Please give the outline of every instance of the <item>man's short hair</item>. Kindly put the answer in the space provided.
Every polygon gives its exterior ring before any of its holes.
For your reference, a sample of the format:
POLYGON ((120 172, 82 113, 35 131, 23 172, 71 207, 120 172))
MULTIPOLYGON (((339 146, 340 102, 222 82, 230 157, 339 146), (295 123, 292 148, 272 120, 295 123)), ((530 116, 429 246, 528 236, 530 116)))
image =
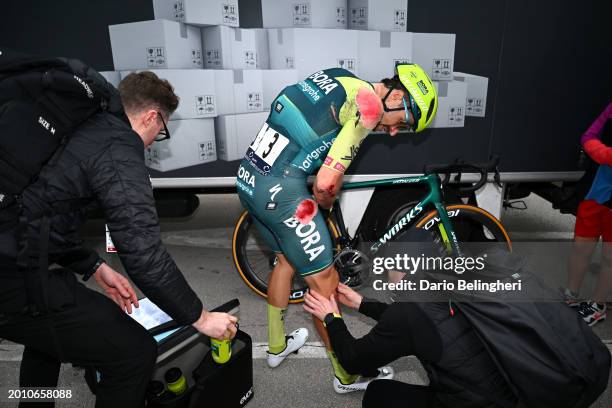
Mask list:
POLYGON ((405 92, 407 92, 406 88, 403 85, 400 80, 398 75, 396 75, 391 78, 383 78, 381 81, 386 88, 389 89, 396 89, 401 90, 405 92))
POLYGON ((132 73, 125 77, 120 83, 118 88, 126 113, 136 113, 146 109, 159 109, 169 116, 178 108, 179 98, 174 92, 173 86, 166 79, 161 79, 154 73, 150 71, 143 71, 136 73, 132 73))

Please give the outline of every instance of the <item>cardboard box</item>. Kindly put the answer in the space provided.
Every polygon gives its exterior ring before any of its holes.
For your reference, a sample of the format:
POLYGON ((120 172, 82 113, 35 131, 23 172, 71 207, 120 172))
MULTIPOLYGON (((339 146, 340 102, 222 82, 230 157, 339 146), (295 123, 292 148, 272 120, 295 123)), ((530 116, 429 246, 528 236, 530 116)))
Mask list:
POLYGON ((213 25, 223 25, 239 27, 239 17, 238 0, 153 0, 154 19, 165 19, 172 20, 192 25, 202 26, 213 25))
POLYGON ((453 66, 454 62, 455 34, 423 33, 413 33, 413 37, 412 54, 413 62, 419 64, 430 76, 432 80, 452 80, 453 66))
POLYGON ((467 83, 459 81, 434 81, 438 94, 439 101, 437 113, 431 125, 432 129, 433 128, 463 127, 465 119, 465 109, 467 90, 467 83))
MULTIPOLYGON (((199 69, 192 69, 178 70, 171 69, 167 70, 149 70, 161 78, 168 80, 174 88, 174 92, 178 95, 180 99, 178 107, 169 120, 177 120, 203 118, 209 118, 217 116, 216 101, 217 92, 222 90, 221 85, 216 82, 214 71, 199 69)), ((121 71, 121 79, 125 78, 131 71, 121 71)))
POLYGON ((359 78, 373 82, 378 82, 383 78, 387 78, 392 77, 395 73, 395 67, 397 63, 404 63, 412 61, 413 33, 407 32, 397 32, 361 31, 357 31, 359 36, 359 78))
POLYGON ((223 115, 215 118, 215 130, 217 150, 219 160, 231 161, 235 160, 239 160, 243 158, 248 148, 257 135, 268 116, 268 112, 262 112, 258 113, 252 113, 232 115, 223 115))
POLYGON ((264 28, 288 28, 292 27, 309 28, 347 28, 346 0, 261 0, 262 12, 262 20, 264 28))
POLYGON ((292 85, 298 83, 301 78, 299 78, 297 70, 288 69, 284 70, 262 70, 263 92, 263 102, 265 110, 269 110, 273 101, 286 86, 292 85))
POLYGON ((265 69, 269 68, 268 34, 266 29, 246 29, 234 28, 223 26, 202 28, 202 40, 204 55, 204 66, 208 69, 265 69))
POLYGON ((170 139, 163 141, 154 143, 145 150, 145 162, 147 166, 153 169, 164 172, 211 162, 217 159, 214 130, 214 119, 189 119, 185 120, 175 120, 167 123, 171 135, 170 139))
POLYGON ((488 85, 488 78, 471 74, 458 72, 454 72, 453 79, 457 81, 464 81, 467 85, 466 110, 466 116, 485 117, 488 85))
POLYGON ((261 70, 214 70, 215 74, 215 80, 217 84, 217 115, 230 115, 242 113, 249 113, 260 112, 265 109, 263 101, 263 82, 261 70))
POLYGON ((290 29, 272 29, 268 31, 270 47, 270 69, 297 69, 299 78, 304 78, 320 70, 335 67, 345 68, 359 76, 358 48, 359 32, 354 30, 288 28, 290 29))
POLYGON ((408 0, 348 0, 348 27, 351 29, 365 30, 396 31, 403 32, 407 31, 407 22, 408 0))
POLYGON ((121 77, 121 72, 119 71, 102 71, 100 72, 99 72, 107 81, 115 87, 117 88, 122 78, 121 77))
POLYGON ((164 68, 172 69, 203 68, 200 28, 189 26, 173 21, 163 20, 146 21, 108 26, 109 30, 115 70, 157 69, 164 68))

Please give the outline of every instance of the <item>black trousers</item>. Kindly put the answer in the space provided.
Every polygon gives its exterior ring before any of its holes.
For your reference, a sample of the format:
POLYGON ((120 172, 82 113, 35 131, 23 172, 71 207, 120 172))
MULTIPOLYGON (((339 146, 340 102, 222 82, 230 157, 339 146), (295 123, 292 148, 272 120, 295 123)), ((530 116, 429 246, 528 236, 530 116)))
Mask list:
POLYGON ((409 384, 393 380, 376 380, 369 384, 364 395, 362 406, 364 408, 404 408, 408 407, 415 408, 429 408, 433 406, 434 396, 433 390, 428 386, 424 386, 409 384))
MULTIPOLYGON (((51 272, 48 287, 50 312, 42 316, 13 315, 0 320, 0 337, 25 346, 20 370, 19 387, 57 387, 61 362, 67 362, 82 366, 94 366, 101 375, 96 398, 96 408, 140 407, 144 405, 145 392, 157 355, 157 345, 152 336, 108 298, 78 283, 72 272, 65 270, 51 272)), ((55 403, 29 403, 22 402, 19 407, 53 407, 55 403)))

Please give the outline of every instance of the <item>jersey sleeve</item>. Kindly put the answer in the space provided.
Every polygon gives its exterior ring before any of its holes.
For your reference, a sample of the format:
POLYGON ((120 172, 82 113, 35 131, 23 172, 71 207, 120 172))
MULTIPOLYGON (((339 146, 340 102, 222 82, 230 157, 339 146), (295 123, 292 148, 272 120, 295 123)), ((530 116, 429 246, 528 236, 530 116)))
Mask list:
POLYGON ((581 139, 581 143, 584 147, 588 141, 595 140, 600 140, 602 130, 607 121, 612 118, 612 102, 606 108, 591 125, 587 131, 582 135, 581 139))
POLYGON ((608 147, 598 139, 592 139, 587 141, 582 145, 585 151, 596 163, 605 165, 612 166, 612 147, 608 147))
POLYGON ((344 173, 356 156, 362 142, 369 132, 369 130, 353 122, 346 122, 340 131, 328 153, 328 154, 324 161, 323 167, 326 167, 336 171, 344 173))
POLYGON ((344 78, 340 79, 347 92, 347 100, 340 110, 339 116, 342 127, 331 148, 322 166, 344 173, 356 156, 361 144, 370 131, 374 129, 381 119, 383 112, 382 102, 368 83, 354 78, 344 78))

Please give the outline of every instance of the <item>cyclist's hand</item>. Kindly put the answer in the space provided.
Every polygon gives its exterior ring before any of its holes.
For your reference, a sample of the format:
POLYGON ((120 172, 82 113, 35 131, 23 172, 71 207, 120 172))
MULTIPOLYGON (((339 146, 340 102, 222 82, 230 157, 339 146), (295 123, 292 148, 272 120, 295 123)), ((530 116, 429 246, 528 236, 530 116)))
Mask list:
POLYGON ((343 173, 322 166, 317 174, 315 182, 313 186, 313 192, 318 204, 325 209, 331 208, 340 191, 343 181, 343 173))
POLYGON ((363 299, 363 297, 351 288, 349 286, 339 283, 337 290, 338 292, 338 300, 344 305, 350 308, 359 309, 361 303, 363 299))
POLYGON ((317 190, 313 191, 317 204, 322 208, 326 210, 330 209, 332 207, 335 200, 335 197, 329 195, 322 192, 318 192, 317 190))
POLYGON ((339 314, 339 309, 336 302, 334 294, 332 294, 329 299, 325 298, 324 296, 313 290, 309 289, 307 293, 304 298, 305 301, 304 308, 306 311, 312 314, 322 321, 323 321, 326 315, 330 313, 335 313, 339 314))
POLYGON ((226 313, 210 312, 203 310, 200 317, 193 325, 198 331, 212 338, 223 340, 232 339, 236 334, 237 329, 236 325, 238 320, 235 316, 226 313))

